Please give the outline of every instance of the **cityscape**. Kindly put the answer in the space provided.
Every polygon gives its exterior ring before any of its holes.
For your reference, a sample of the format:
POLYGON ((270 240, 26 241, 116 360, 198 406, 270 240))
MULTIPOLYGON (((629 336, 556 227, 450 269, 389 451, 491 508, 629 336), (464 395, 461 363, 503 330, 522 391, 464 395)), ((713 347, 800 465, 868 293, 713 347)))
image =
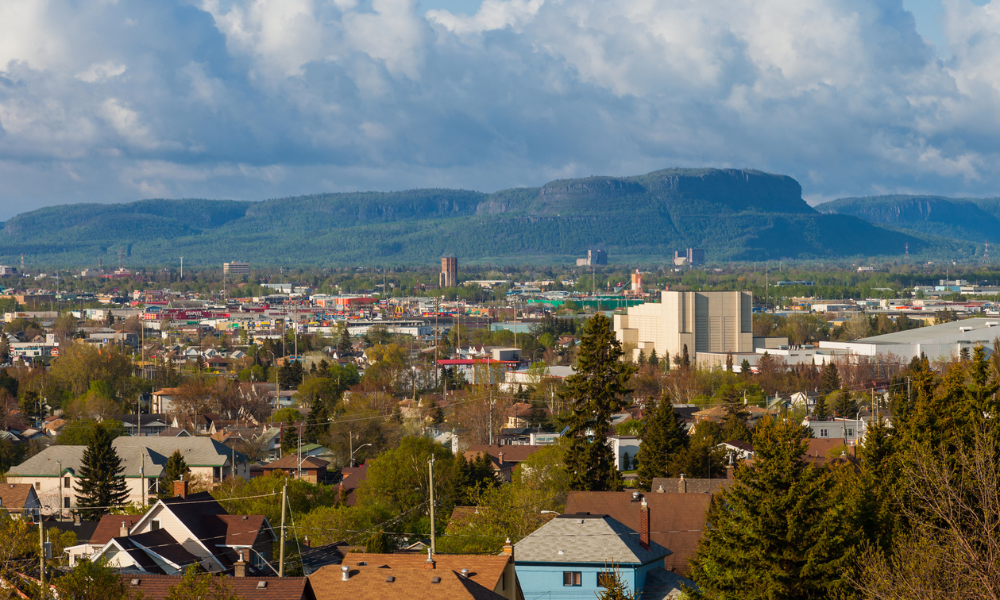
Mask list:
POLYGON ((612 0, 2 0, 0 15, 0 600, 997 600, 1000 592, 1000 185, 997 51, 1000 47, 1000 11, 993 0, 634 1, 612 0))

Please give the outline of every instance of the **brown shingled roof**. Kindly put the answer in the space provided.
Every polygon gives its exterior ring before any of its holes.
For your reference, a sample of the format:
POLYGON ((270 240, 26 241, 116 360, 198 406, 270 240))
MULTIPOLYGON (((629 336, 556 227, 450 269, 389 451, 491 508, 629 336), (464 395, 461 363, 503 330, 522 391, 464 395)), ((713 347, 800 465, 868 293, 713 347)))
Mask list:
MULTIPOLYGON (((664 568, 686 576, 690 571, 688 560, 694 553, 705 525, 712 496, 708 494, 654 493, 644 494, 649 508, 650 528, 650 540, 672 551, 672 555, 665 557, 664 568)), ((633 499, 632 491, 622 492, 569 492, 565 513, 588 512, 592 514, 605 514, 633 530, 638 532, 640 528, 640 501, 633 499)))
POLYGON ((113 538, 120 537, 120 532, 123 521, 130 530, 144 515, 104 515, 98 524, 91 537, 90 542, 92 545, 99 546, 105 544, 113 538))
MULTIPOLYGON (((224 581, 233 588, 236 595, 247 600, 317 600, 306 577, 223 577, 224 581)), ((140 574, 122 574, 122 580, 129 591, 139 591, 146 600, 160 600, 166 597, 170 588, 181 582, 181 576, 175 576, 140 574)))
POLYGON ((33 488, 31 484, 2 483, 0 486, 0 507, 16 509, 23 509, 28 498, 33 488))
POLYGON ((485 452, 498 461, 500 453, 504 453, 504 463, 509 462, 518 463, 526 459, 536 452, 546 447, 543 445, 472 445, 464 452, 467 458, 473 453, 485 452))
MULTIPOLYGON (((295 454, 288 454, 280 459, 262 466, 264 470, 281 468, 286 469, 297 469, 299 464, 299 457, 295 454)), ((302 467, 312 469, 325 468, 330 462, 310 456, 303 456, 301 460, 302 467)))
POLYGON ((349 581, 342 581, 341 565, 326 566, 309 577, 317 598, 324 600, 346 599, 351 600, 382 600, 388 598, 404 598, 411 600, 502 600, 503 596, 492 591, 508 562, 508 556, 437 555, 434 569, 423 568, 427 557, 419 554, 403 554, 381 555, 351 553, 342 563, 349 567, 349 581), (460 574, 462 567, 470 570, 467 579, 460 574))

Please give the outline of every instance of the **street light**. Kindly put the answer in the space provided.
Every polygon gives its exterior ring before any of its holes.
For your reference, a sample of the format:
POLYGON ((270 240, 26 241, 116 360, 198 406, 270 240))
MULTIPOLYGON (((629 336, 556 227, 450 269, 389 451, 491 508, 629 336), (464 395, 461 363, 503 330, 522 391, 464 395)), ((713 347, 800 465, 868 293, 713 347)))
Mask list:
POLYGON ((367 446, 372 446, 371 442, 362 445, 357 448, 353 448, 353 432, 349 432, 349 441, 350 463, 350 467, 353 468, 354 466, 354 456, 356 452, 363 448, 367 446))

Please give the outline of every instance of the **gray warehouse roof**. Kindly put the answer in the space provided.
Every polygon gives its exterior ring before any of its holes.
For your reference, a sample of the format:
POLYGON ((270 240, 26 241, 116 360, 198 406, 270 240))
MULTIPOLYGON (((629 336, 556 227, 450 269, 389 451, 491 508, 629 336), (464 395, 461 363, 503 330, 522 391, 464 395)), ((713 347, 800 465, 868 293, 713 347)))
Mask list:
POLYGON ((517 562, 572 563, 590 563, 645 564, 672 554, 669 550, 651 541, 648 551, 640 545, 639 534, 607 515, 592 515, 587 513, 561 515, 550 521, 515 545, 515 555, 517 562))

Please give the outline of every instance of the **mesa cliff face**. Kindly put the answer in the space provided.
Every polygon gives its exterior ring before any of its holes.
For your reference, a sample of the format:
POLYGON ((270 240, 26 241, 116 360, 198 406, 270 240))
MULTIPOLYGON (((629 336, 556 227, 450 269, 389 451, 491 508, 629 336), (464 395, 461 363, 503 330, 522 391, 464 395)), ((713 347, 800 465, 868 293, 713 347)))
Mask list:
POLYGON ((598 244, 608 249, 610 258, 654 262, 668 260, 677 248, 704 247, 710 260, 758 260, 768 258, 832 258, 844 256, 900 254, 908 242, 912 254, 932 246, 932 242, 904 233, 882 229, 854 216, 817 213, 802 200, 800 184, 790 177, 751 170, 721 169, 666 169, 633 177, 593 177, 554 181, 537 188, 514 188, 491 193, 444 189, 324 194, 248 202, 203 200, 150 200, 118 205, 92 204, 49 207, 14 217, 0 233, 0 260, 9 260, 23 253, 36 264, 94 264, 126 246, 132 264, 163 264, 163 256, 183 256, 191 264, 247 259, 259 264, 329 264, 426 263, 449 251, 469 260, 549 262, 567 260, 598 244))

